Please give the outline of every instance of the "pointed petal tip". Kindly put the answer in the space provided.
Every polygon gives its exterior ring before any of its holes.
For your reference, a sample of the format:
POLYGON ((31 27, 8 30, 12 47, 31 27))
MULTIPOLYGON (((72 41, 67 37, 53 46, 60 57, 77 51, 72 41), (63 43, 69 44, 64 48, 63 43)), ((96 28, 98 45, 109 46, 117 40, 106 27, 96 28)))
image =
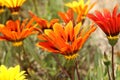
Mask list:
POLYGON ((120 5, 116 4, 113 10, 112 16, 116 16, 117 15, 117 11, 119 6, 120 5))

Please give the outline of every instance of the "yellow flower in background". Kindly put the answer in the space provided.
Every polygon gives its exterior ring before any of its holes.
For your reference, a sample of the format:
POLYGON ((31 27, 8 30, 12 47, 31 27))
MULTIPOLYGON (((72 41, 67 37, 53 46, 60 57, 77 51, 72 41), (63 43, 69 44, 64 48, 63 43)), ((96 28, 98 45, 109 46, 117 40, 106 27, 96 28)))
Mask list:
POLYGON ((22 6, 22 4, 27 0, 2 0, 4 1, 4 5, 8 8, 9 8, 12 14, 18 14, 21 6, 22 6))
POLYGON ((6 66, 2 65, 0 67, 0 80, 27 80, 25 75, 25 71, 20 71, 20 66, 18 65, 14 67, 7 68, 6 66))
POLYGON ((4 4, 5 3, 0 0, 0 13, 4 12, 4 8, 5 8, 4 4))
POLYGON ((69 8, 72 8, 74 12, 76 12, 78 14, 78 17, 77 17, 77 22, 80 22, 81 20, 84 19, 88 12, 93 8, 93 6, 96 4, 94 3, 90 5, 90 0, 88 0, 85 4, 84 0, 74 1, 70 3, 65 4, 65 6, 69 7, 69 8), (82 18, 81 18, 82 15, 82 18), (90 6, 89 6, 90 5, 90 6))

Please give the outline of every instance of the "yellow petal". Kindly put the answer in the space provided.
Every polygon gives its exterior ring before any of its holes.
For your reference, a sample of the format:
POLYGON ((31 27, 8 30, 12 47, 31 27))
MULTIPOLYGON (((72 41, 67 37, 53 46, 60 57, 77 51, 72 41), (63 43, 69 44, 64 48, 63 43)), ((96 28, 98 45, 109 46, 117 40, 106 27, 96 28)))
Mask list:
POLYGON ((78 34, 79 34, 82 23, 80 21, 74 28, 75 39, 76 37, 77 39, 78 34))

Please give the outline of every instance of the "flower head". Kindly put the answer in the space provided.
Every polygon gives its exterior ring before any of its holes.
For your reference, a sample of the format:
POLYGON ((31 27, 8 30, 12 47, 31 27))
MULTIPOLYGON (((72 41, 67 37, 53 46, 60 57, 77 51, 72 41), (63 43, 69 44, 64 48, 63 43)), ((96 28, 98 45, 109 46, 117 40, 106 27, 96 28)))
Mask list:
POLYGON ((65 56, 65 58, 70 59, 76 58, 78 55, 77 53, 81 48, 87 39, 90 35, 96 28, 93 26, 86 32, 82 31, 84 30, 80 28, 81 24, 82 23, 79 23, 75 26, 74 27, 72 21, 70 21, 67 25, 63 27, 63 26, 58 23, 55 23, 53 26, 53 30, 51 29, 47 29, 45 30, 45 34, 40 35, 37 37, 41 40, 43 40, 36 45, 43 49, 48 51, 51 52, 58 54, 59 53, 65 56), (83 34, 84 32, 84 36, 83 34))
POLYGON ((52 29, 52 26, 60 20, 56 19, 53 19, 49 22, 46 20, 42 18, 40 18, 35 15, 31 12, 30 13, 31 17, 35 20, 40 27, 40 29, 38 28, 36 28, 40 30, 44 31, 44 29, 52 29))
POLYGON ((7 68, 3 65, 1 65, 0 68, 0 80, 26 80, 26 77, 24 73, 26 72, 24 71, 20 71, 20 66, 18 65, 14 67, 7 68))
POLYGON ((74 1, 71 3, 64 4, 66 5, 66 6, 73 9, 73 11, 77 13, 78 14, 77 21, 78 22, 79 22, 84 19, 87 14, 89 11, 90 10, 92 9, 95 4, 94 2, 93 4, 89 6, 90 0, 88 0, 85 4, 84 0, 80 0, 78 1, 74 1))
POLYGON ((3 34, 0 36, 0 40, 5 40, 13 42, 13 45, 17 46, 21 45, 23 40, 30 35, 34 33, 35 33, 34 30, 35 24, 34 26, 32 25, 33 19, 32 19, 27 23, 28 20, 27 19, 25 20, 21 23, 20 24, 20 20, 15 20, 17 21, 10 20, 6 22, 6 25, 2 25, 1 23, 0 28, 0 32, 3 34))
POLYGON ((10 9, 11 13, 14 14, 18 14, 19 11, 21 6, 22 6, 22 4, 27 0, 3 0, 5 6, 10 9))
POLYGON ((117 4, 114 8, 112 13, 109 13, 111 12, 107 9, 104 9, 103 11, 103 15, 100 11, 96 10, 95 13, 95 15, 91 14, 88 14, 88 17, 94 21, 103 31, 107 36, 107 37, 111 43, 111 40, 113 40, 112 43, 114 41, 113 45, 115 42, 116 44, 117 39, 118 41, 118 37, 120 30, 120 13, 118 14, 117 15, 118 6, 117 4))

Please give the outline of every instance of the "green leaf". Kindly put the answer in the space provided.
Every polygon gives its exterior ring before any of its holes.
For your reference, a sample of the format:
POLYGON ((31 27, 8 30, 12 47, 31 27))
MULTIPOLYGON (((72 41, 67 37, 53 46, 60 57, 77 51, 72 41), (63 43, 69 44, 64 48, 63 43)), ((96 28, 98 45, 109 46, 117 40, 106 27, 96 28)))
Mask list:
POLYGON ((34 46, 35 42, 34 44, 30 39, 26 39, 24 42, 24 46, 26 53, 30 54, 40 65, 41 63, 39 56, 40 56, 35 49, 35 44, 34 46))

